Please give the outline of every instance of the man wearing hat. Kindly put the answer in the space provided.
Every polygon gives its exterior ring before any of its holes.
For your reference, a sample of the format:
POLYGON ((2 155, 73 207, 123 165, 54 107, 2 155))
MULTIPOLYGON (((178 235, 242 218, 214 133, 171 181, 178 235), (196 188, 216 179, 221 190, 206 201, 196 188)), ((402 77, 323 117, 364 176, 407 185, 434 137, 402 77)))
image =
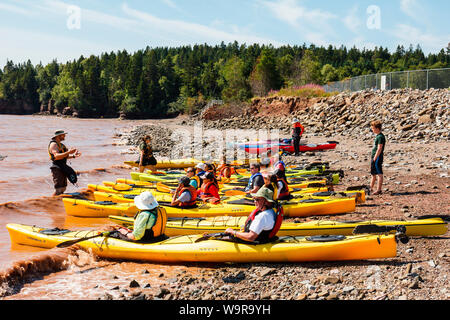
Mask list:
POLYGON ((294 147, 295 156, 299 156, 300 154, 300 140, 302 135, 304 131, 304 128, 300 123, 298 119, 294 118, 292 122, 293 128, 292 132, 292 136, 294 147))
POLYGON ((264 243, 272 241, 275 237, 281 225, 283 217, 280 211, 277 213, 274 209, 275 202, 273 199, 273 191, 264 186, 255 193, 250 194, 254 199, 255 205, 255 209, 249 216, 245 224, 243 231, 237 231, 232 228, 225 229, 225 233, 229 234, 244 241, 264 243))
MULTIPOLYGON (((48 151, 50 158, 52 162, 51 170, 54 184, 55 191, 54 196, 59 195, 64 193, 67 187, 67 178, 69 174, 75 175, 73 169, 67 166, 67 159, 72 158, 76 158, 82 155, 78 150, 73 148, 69 150, 61 141, 64 141, 67 133, 63 130, 57 130, 54 134, 50 142, 48 147, 48 151)), ((76 179, 76 173, 75 176, 73 179, 76 179)))
POLYGON ((190 184, 191 180, 188 176, 180 177, 180 182, 174 194, 172 199, 171 206, 178 206, 182 208, 187 208, 196 206, 197 194, 197 189, 190 184))
POLYGON ((125 240, 140 241, 151 241, 158 237, 163 236, 165 231, 165 227, 167 222, 167 216, 166 211, 162 208, 160 208, 158 203, 151 192, 145 191, 134 198, 134 204, 140 211, 135 215, 134 222, 133 231, 125 228, 121 228, 118 230, 122 236, 121 238, 125 240))

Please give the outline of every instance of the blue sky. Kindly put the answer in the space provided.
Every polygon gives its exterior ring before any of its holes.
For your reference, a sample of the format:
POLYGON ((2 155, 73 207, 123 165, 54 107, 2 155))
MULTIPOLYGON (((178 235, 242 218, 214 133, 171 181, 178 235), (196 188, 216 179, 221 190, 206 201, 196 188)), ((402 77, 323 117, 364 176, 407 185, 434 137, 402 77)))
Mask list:
POLYGON ((425 54, 438 52, 450 43, 450 0, 427 1, 423 0, 358 1, 269 0, 229 0, 225 1, 187 0, 130 0, 126 1, 116 0, 0 0, 0 68, 10 59, 17 63, 30 59, 34 65, 40 62, 45 64, 56 58, 60 62, 79 58, 81 54, 85 56, 126 49, 129 53, 147 47, 192 45, 206 43, 213 45, 228 42, 271 44, 275 46, 313 44, 320 46, 332 45, 372 49, 376 46, 383 46, 392 51, 400 44, 406 46, 420 44, 425 54))

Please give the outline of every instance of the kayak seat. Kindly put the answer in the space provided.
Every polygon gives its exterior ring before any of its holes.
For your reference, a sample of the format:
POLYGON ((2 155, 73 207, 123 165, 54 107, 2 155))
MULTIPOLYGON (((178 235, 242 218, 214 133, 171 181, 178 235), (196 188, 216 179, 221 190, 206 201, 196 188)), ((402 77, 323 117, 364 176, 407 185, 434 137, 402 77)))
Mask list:
POLYGON ((343 235, 316 235, 318 236, 314 236, 306 237, 306 240, 316 242, 324 242, 341 241, 347 238, 343 235))
POLYGON ((65 229, 54 228, 52 229, 45 229, 40 231, 39 233, 47 235, 63 235, 72 231, 65 229))

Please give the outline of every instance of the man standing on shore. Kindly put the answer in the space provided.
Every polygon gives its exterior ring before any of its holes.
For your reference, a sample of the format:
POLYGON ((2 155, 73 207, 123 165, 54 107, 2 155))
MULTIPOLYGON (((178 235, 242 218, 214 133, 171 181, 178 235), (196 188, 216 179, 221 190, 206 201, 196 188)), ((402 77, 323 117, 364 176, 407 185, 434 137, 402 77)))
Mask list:
POLYGON ((76 158, 82 155, 78 150, 73 148, 69 150, 61 141, 64 141, 67 133, 63 130, 57 130, 54 134, 50 142, 48 147, 48 151, 50 158, 52 162, 51 170, 54 184, 55 191, 53 197, 64 193, 67 187, 67 182, 68 176, 72 183, 76 182, 76 173, 71 167, 67 165, 67 159, 72 158, 76 158))

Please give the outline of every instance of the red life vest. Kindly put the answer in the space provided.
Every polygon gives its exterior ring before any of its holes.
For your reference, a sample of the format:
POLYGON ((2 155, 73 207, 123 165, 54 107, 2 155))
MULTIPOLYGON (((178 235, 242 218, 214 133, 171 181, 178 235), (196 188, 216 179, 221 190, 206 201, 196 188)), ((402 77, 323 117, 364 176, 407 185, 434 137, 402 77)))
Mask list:
POLYGON ((280 193, 277 199, 278 200, 288 200, 290 199, 290 195, 289 188, 288 184, 286 180, 282 178, 277 178, 277 181, 281 181, 283 185, 283 186, 280 191, 280 193))
POLYGON ((182 202, 178 205, 183 208, 188 207, 192 207, 196 205, 197 195, 197 190, 193 187, 190 185, 187 187, 185 187, 180 190, 179 194, 177 194, 177 199, 183 192, 187 191, 189 192, 191 196, 191 200, 188 202, 182 202))
MULTIPOLYGON (((210 188, 216 188, 216 187, 213 182, 209 182, 207 183, 203 183, 200 189, 200 193, 199 193, 201 198, 217 198, 217 194, 212 192, 211 190, 213 190, 210 188)), ((221 199, 216 199, 218 200, 213 202, 219 202, 220 200, 221 199)))
MULTIPOLYGON (((282 224, 283 218, 283 209, 280 205, 278 208, 273 208, 272 211, 273 211, 275 216, 275 220, 274 227, 270 230, 263 230, 258 236, 255 241, 257 241, 260 243, 266 243, 270 242, 274 239, 282 224)), ((244 231, 249 233, 251 224, 254 220, 257 215, 262 212, 255 209, 249 216, 245 224, 244 231)))

